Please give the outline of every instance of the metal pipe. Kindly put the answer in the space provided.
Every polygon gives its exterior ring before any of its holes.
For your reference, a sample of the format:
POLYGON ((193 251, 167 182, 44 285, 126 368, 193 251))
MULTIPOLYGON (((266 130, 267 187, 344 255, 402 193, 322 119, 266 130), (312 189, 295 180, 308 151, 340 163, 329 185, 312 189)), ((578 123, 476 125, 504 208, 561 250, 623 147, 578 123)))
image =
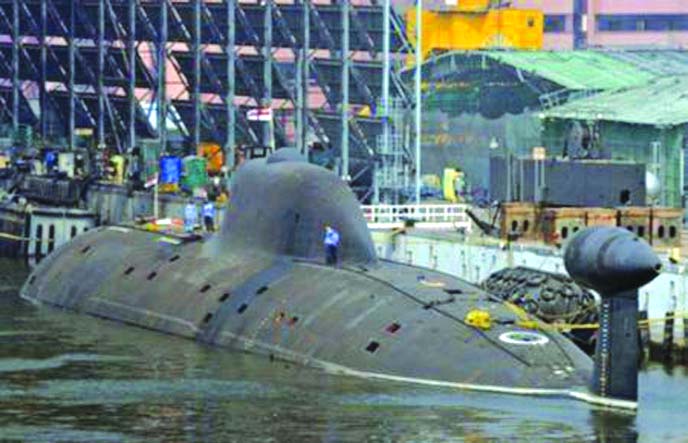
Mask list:
POLYGON ((68 76, 69 112, 68 121, 68 143, 70 151, 75 149, 75 114, 76 110, 75 93, 75 44, 75 28, 76 22, 75 18, 77 5, 75 0, 70 0, 69 13, 68 46, 68 76))
POLYGON ((161 1, 160 18, 160 24, 157 49, 158 52, 157 61, 158 80, 156 102, 157 100, 157 117, 160 142, 162 151, 166 153, 167 135, 166 131, 167 115, 166 79, 167 44, 168 30, 168 16, 167 0, 161 1))
MULTIPOLYGON (((303 111, 305 97, 303 84, 304 80, 303 75, 304 64, 307 63, 302 45, 296 49, 296 61, 295 59, 296 73, 295 85, 296 93, 296 103, 294 111, 295 135, 295 148, 302 153, 304 152, 302 135, 303 131, 303 111)), ((301 1, 302 12, 305 8, 305 1, 301 1)))
POLYGON ((341 77, 341 152, 342 159, 341 174, 342 179, 348 182, 350 180, 349 161, 349 76, 350 72, 349 58, 350 44, 349 37, 350 19, 349 0, 342 0, 341 7, 342 34, 341 35, 341 62, 342 66, 341 77))
POLYGON ((193 0, 193 39, 192 50, 194 54, 193 73, 193 146, 196 151, 200 143, 201 123, 201 92, 200 88, 201 76, 201 12, 201 6, 202 0, 193 0))
POLYGON ((19 0, 13 0, 13 16, 12 21, 13 25, 12 32, 12 128, 15 139, 19 128, 19 112, 20 108, 19 104, 20 96, 19 63, 19 50, 20 40, 19 17, 19 0))
POLYGON ((105 8, 105 0, 99 0, 98 5, 98 21, 97 44, 98 57, 97 66, 98 73, 97 86, 98 107, 97 130, 98 149, 104 148, 105 142, 105 130, 104 123, 105 109, 104 94, 105 94, 103 81, 104 71, 105 49, 105 38, 104 34, 105 30, 105 22, 104 18, 105 8))
POLYGON ((227 28, 225 51, 227 55, 227 63, 226 72, 227 88, 225 100, 227 127, 226 131, 225 158, 225 165, 229 171, 234 168, 235 144, 235 109, 234 105, 235 93, 235 39, 236 17, 236 4, 237 0, 227 0, 226 4, 227 28))
MULTIPOLYGON (((391 0, 384 0, 383 5, 383 48, 382 55, 383 59, 382 82, 382 120, 383 130, 381 151, 384 155, 382 159, 382 169, 386 174, 388 169, 387 167, 388 158, 386 157, 390 152, 389 148, 390 138, 390 80, 391 70, 390 47, 390 39, 391 35, 390 28, 390 16, 391 0)), ((379 181, 375 179, 375 197, 374 199, 375 203, 379 203, 380 194, 379 191, 379 181)))
MULTIPOLYGON (((263 59, 263 103, 260 105, 264 108, 271 108, 272 102, 272 24, 272 16, 273 0, 265 0, 264 25, 263 59)), ((275 148, 272 133, 272 121, 264 122, 263 129, 263 146, 269 146, 273 151, 275 148)))
POLYGON ((506 153, 505 152, 506 164, 506 177, 507 175, 506 184, 506 201, 510 202, 513 200, 512 195, 512 188, 514 180, 513 176, 512 159, 511 153, 509 149, 505 147, 506 153))
POLYGON ((128 27, 127 46, 129 63, 128 82, 128 89, 127 93, 129 102, 128 140, 128 149, 131 150, 136 146, 136 108, 137 106, 135 94, 136 80, 136 49, 136 14, 137 0, 130 0, 128 6, 128 27))
POLYGON ((422 53, 422 0, 416 0, 416 30, 415 34, 416 38, 415 59, 415 99, 416 104, 415 111, 415 167, 415 200, 418 205, 420 203, 421 177, 421 140, 422 136, 421 117, 422 100, 421 95, 422 53))
POLYGON ((44 147, 46 143, 47 133, 47 92, 46 88, 47 78, 47 45, 46 41, 47 37, 47 0, 41 0, 40 4, 41 24, 41 28, 40 71, 39 99, 40 103, 40 124, 41 140, 44 147))
POLYGON ((302 0, 303 9, 302 13, 303 21, 303 41, 302 54, 303 58, 302 75, 302 91, 304 99, 301 111, 302 131, 299 135, 300 137, 304 155, 308 156, 308 130, 309 126, 308 111, 309 84, 310 80, 310 59, 309 55, 310 49, 310 0, 302 0))

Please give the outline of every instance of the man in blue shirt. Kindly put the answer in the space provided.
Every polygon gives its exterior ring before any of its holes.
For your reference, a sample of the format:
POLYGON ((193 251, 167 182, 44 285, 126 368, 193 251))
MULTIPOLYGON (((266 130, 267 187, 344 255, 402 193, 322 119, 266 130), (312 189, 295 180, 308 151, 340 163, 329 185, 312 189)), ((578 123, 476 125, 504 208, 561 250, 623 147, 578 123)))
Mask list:
POLYGON ((215 206, 212 201, 206 200, 202 210, 204 222, 205 227, 207 232, 213 232, 215 224, 215 206))
POLYGON ((338 259, 337 255, 340 239, 340 235, 335 229, 328 225, 326 225, 325 230, 325 234, 324 241, 326 256, 326 263, 329 265, 335 265, 338 259))
POLYGON ((189 200, 189 201, 185 207, 184 212, 184 222, 185 232, 189 233, 193 233, 197 220, 197 210, 196 206, 193 201, 189 200))

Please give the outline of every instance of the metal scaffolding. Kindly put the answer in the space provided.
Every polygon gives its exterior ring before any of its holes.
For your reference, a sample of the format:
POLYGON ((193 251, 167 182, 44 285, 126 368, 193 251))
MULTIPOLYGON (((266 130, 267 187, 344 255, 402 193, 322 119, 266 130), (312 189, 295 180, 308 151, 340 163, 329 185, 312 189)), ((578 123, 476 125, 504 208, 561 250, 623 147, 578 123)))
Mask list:
POLYGON ((8 121, 15 135, 21 125, 34 125, 44 146, 62 143, 74 149, 77 128, 93 128, 98 146, 125 152, 139 145, 143 139, 157 139, 165 152, 172 137, 185 140, 193 150, 201 142, 216 142, 225 148, 228 168, 233 166, 235 148, 241 145, 294 146, 305 153, 315 140, 338 154, 341 174, 364 199, 385 198, 388 193, 373 189, 375 174, 385 168, 391 151, 407 167, 414 161, 408 145, 389 141, 402 139, 404 129, 395 125, 390 117, 390 102, 412 109, 413 103, 397 72, 412 50, 405 38, 401 18, 391 9, 389 0, 353 4, 348 0, 334 0, 329 4, 298 0, 289 4, 267 0, 249 3, 232 0, 159 0, 139 1, 117 0, 0 0, 0 98, 10 103, 8 121), (275 117, 272 125, 247 120, 246 110, 257 107, 272 107, 275 117), (38 106, 30 107, 31 91, 38 91, 38 106))

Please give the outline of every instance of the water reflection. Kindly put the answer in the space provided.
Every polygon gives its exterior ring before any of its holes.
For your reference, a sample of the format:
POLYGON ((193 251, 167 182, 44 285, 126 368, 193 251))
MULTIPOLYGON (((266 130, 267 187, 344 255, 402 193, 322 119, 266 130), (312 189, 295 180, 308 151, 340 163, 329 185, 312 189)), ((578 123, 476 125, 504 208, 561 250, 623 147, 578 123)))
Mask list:
POLYGON ((641 408, 638 416, 595 409, 581 402, 461 392, 340 377, 255 356, 208 348, 187 340, 44 307, 35 307, 18 299, 16 292, 25 271, 13 264, 0 262, 0 275, 4 275, 0 293, 0 441, 116 441, 339 442, 555 441, 568 442, 662 441, 686 436, 682 418, 688 396, 684 371, 666 374, 661 367, 650 367, 640 376, 641 408))
POLYGON ((617 411, 597 410, 591 410, 591 425, 595 432, 597 437, 595 441, 599 443, 614 443, 619 442, 630 443, 634 443, 638 441, 638 434, 635 423, 636 419, 636 413, 626 413, 617 411))

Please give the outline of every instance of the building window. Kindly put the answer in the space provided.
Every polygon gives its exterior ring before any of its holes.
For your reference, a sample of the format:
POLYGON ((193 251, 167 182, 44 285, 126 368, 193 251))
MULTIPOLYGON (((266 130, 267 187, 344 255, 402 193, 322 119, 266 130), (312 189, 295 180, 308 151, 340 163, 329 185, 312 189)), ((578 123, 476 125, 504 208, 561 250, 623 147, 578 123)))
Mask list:
POLYGON ((546 15, 544 21, 544 32, 549 33, 561 33, 566 32, 566 15, 546 15))
POLYGON ((688 14, 652 14, 646 15, 626 14, 620 15, 598 15, 596 19, 597 27, 597 31, 618 32, 654 32, 677 31, 688 31, 688 14))

